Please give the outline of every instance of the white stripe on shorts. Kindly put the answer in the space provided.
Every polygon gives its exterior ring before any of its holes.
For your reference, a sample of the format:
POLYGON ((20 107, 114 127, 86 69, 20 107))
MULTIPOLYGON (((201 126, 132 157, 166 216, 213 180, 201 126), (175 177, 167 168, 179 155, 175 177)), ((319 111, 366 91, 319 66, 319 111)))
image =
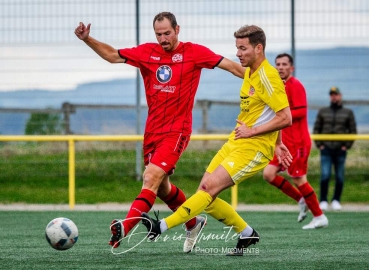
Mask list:
POLYGON ((232 177, 233 181, 236 182, 241 179, 255 167, 259 164, 260 164, 261 160, 263 156, 263 154, 259 151, 258 151, 253 160, 250 161, 249 164, 248 164, 232 177))

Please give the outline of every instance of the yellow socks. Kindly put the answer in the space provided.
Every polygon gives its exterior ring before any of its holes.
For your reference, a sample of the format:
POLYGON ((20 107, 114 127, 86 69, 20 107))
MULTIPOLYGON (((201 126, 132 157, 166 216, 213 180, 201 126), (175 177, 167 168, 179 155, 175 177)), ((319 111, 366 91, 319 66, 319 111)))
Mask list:
POLYGON ((247 226, 247 224, 239 215, 230 204, 219 198, 216 198, 205 210, 207 213, 219 221, 230 227, 233 226, 233 228, 237 233, 241 233, 247 226))
POLYGON ((223 200, 218 198, 216 198, 212 203, 212 197, 206 192, 199 190, 178 208, 173 214, 166 218, 164 220, 168 228, 169 229, 184 223, 190 219, 198 215, 204 210, 210 215, 221 222, 230 227, 232 226, 237 233, 241 233, 247 226, 247 224, 239 215, 233 208, 233 207, 223 200))
POLYGON ((192 196, 183 203, 173 214, 166 218, 164 220, 168 227, 168 229, 172 228, 178 225, 182 224, 201 213, 212 201, 212 197, 206 192, 200 190, 192 196))

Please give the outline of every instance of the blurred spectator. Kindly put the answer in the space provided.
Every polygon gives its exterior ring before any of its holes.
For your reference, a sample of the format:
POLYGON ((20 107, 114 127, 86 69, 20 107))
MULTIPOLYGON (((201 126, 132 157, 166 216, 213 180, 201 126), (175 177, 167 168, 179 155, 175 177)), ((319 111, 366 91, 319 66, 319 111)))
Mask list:
MULTIPOLYGON (((342 208, 340 201, 344 183, 345 162, 347 154, 347 150, 351 148, 353 144, 353 141, 315 141, 316 145, 320 150, 321 162, 320 197, 320 206, 322 210, 328 210, 328 188, 331 175, 332 165, 334 166, 335 174, 335 188, 331 206, 333 210, 341 210, 342 208)), ((314 126, 313 134, 356 134, 357 132, 355 117, 352 110, 344 107, 343 108, 341 91, 336 87, 332 87, 329 91, 330 99, 331 103, 329 107, 322 108, 318 113, 314 126)))

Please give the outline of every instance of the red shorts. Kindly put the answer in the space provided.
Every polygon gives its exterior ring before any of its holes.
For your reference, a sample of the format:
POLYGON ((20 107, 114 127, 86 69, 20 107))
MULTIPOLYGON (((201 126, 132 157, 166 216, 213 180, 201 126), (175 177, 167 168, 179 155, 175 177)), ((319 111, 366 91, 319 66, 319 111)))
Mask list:
MULTIPOLYGON (((287 170, 288 174, 292 177, 299 177, 303 176, 307 174, 308 164, 308 158, 310 153, 311 147, 312 146, 304 146, 306 147, 293 148, 289 148, 289 150, 293 158, 293 160, 291 164, 287 170)), ((271 165, 278 166, 280 167, 280 171, 285 171, 286 169, 281 166, 278 161, 278 157, 274 156, 273 160, 271 160, 269 164, 271 165)))
POLYGON ((190 135, 184 135, 181 133, 145 133, 144 137, 143 146, 144 162, 146 167, 150 163, 155 165, 163 169, 165 173, 169 175, 173 174, 176 164, 180 157, 182 153, 186 148, 190 139, 190 135))

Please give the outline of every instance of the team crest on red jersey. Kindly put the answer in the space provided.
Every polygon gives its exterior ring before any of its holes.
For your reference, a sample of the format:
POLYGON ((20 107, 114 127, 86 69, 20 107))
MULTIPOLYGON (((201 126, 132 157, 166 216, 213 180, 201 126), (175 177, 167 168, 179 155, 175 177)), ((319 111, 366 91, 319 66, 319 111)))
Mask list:
POLYGON ((182 62, 183 60, 183 55, 181 54, 176 54, 172 56, 172 62, 182 62))
POLYGON ((254 95, 255 91, 254 87, 252 86, 251 85, 249 91, 248 95, 250 96, 254 95))
POLYGON ((156 76, 157 80, 161 83, 166 83, 170 81, 172 77, 172 71, 170 67, 166 65, 163 65, 158 68, 156 72, 156 76))

